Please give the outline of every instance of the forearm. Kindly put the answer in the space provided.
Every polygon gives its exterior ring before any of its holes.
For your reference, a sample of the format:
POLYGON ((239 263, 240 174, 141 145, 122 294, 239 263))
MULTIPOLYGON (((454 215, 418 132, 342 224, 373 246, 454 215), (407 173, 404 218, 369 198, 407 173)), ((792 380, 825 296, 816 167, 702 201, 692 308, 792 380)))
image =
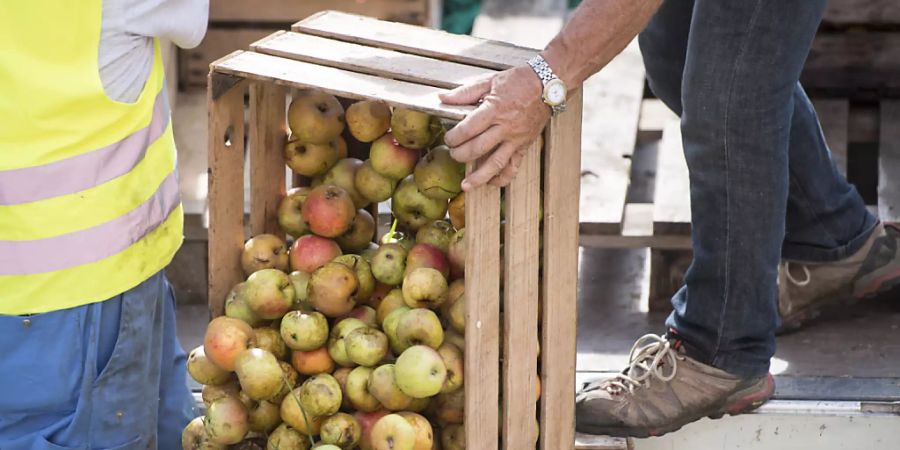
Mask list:
POLYGON ((557 76, 565 82, 570 92, 581 85, 587 78, 601 69, 614 57, 623 50, 646 25, 659 7, 663 0, 586 0, 580 5, 564 28, 548 45, 542 54, 557 76))

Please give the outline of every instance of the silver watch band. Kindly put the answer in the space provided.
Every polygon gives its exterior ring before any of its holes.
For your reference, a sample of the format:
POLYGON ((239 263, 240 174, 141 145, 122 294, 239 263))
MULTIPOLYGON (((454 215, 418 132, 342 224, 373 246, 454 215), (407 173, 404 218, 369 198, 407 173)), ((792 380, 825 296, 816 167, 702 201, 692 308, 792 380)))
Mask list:
MULTIPOLYGON (((548 83, 558 78, 554 73, 549 65, 543 57, 538 54, 533 57, 527 62, 528 64, 538 76, 542 83, 542 85, 546 87, 548 83)), ((565 103, 558 105, 549 105, 555 115, 556 114, 565 111, 566 107, 565 103)))

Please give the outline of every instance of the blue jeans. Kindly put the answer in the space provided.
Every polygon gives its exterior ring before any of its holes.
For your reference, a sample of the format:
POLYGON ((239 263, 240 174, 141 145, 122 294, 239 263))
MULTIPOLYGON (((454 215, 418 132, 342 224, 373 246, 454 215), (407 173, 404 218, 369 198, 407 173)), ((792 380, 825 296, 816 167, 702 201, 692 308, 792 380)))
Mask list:
POLYGON ((175 301, 171 287, 161 272, 129 291, 106 301, 69 309, 29 316, 0 316, 0 450, 131 449, 154 449, 167 450, 181 448, 181 430, 196 413, 186 378, 186 356, 177 339, 175 325, 175 301))
POLYGON ((822 263, 845 258, 861 247, 878 221, 866 209, 862 199, 835 167, 814 110, 798 79, 827 1, 823 0, 666 0, 639 39, 652 91, 681 118, 684 151, 690 174, 693 262, 685 276, 685 285, 673 298, 674 313, 667 320, 701 361, 737 375, 749 377, 766 374, 775 349, 774 332, 778 325, 777 270, 781 258, 822 263))

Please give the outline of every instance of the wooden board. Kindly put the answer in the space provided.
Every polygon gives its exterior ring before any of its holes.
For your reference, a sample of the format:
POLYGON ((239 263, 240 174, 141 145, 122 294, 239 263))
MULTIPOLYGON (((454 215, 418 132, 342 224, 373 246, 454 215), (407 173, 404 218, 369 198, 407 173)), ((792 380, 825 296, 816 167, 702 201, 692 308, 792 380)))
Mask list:
MULTIPOLYGON (((466 448, 477 449, 498 449, 498 415, 500 378, 499 373, 500 320, 499 295, 499 188, 487 185, 466 193, 466 218, 467 226, 465 235, 467 252, 466 263, 466 297, 473 300, 466 302, 465 355, 464 375, 465 402, 466 448)), ((468 174, 474 169, 474 164, 469 164, 468 174)))
POLYGON ((626 195, 630 181, 631 156, 635 148, 644 84, 644 68, 637 42, 634 41, 602 70, 587 80, 583 86, 585 102, 583 114, 585 122, 582 132, 580 219, 581 232, 585 234, 618 234, 621 230, 626 195))
POLYGON ((807 89, 821 89, 844 93, 850 93, 862 90, 874 90, 884 92, 900 92, 900 33, 894 32, 872 31, 868 32, 843 32, 821 33, 815 38, 800 80, 807 89))
POLYGON ((688 170, 682 148, 680 122, 672 122, 666 126, 660 146, 659 145, 653 219, 653 228, 654 234, 689 234, 691 226, 690 189, 688 170))
POLYGON ((308 18, 295 24, 292 29, 296 31, 395 50, 488 68, 501 70, 521 64, 533 56, 538 51, 497 41, 488 41, 470 36, 460 35, 403 24, 381 21, 366 17, 332 11, 328 11, 308 18))
POLYGON ((849 102, 845 99, 814 99, 813 103, 833 158, 841 173, 846 174, 847 166, 847 159, 849 106, 849 102))
MULTIPOLYGON (((206 87, 210 63, 236 50, 244 50, 249 48, 250 44, 279 30, 279 26, 272 26, 229 28, 223 28, 212 26, 207 30, 207 34, 199 45, 192 49, 179 51, 179 83, 186 88, 206 87)), ((220 0, 214 0, 213 4, 220 0)))
POLYGON ((472 35, 483 38, 506 42, 510 42, 527 47, 540 49, 545 47, 561 28, 564 22, 562 14, 554 15, 502 16, 498 17, 482 14, 476 18, 473 27, 472 35))
POLYGON ((544 218, 543 231, 545 244, 543 262, 541 359, 542 395, 540 405, 540 450, 558 450, 571 448, 574 443, 574 405, 572 398, 575 387, 577 295, 578 277, 578 225, 580 160, 573 155, 574 149, 580 148, 583 94, 582 90, 577 90, 569 97, 569 110, 554 117, 545 133, 544 176, 544 218))
POLYGON ((644 142, 661 139, 663 130, 668 123, 679 120, 678 116, 663 103, 660 99, 654 98, 642 100, 640 111, 638 139, 644 142))
POLYGON ((438 94, 446 90, 438 88, 378 77, 252 52, 237 52, 215 64, 215 72, 239 77, 265 81, 296 88, 315 88, 337 96, 355 99, 373 99, 380 100, 392 105, 413 108, 450 119, 460 120, 474 108, 470 106, 445 105, 439 101, 438 94))
POLYGON ((900 24, 900 10, 895 0, 830 0, 827 5, 823 20, 824 22, 837 25, 892 25, 900 24))
POLYGON ((884 221, 890 223, 900 223, 900 100, 890 100, 881 102, 881 118, 879 156, 879 174, 878 197, 879 216, 884 221))
POLYGON ((223 314, 225 297, 231 288, 243 279, 240 257, 244 241, 244 193, 243 178, 244 156, 244 96, 247 84, 242 82, 237 84, 216 99, 212 94, 214 84, 210 84, 209 101, 209 182, 210 222, 215 225, 209 229, 209 300, 210 316, 215 317, 223 314))
POLYGON ((235 0, 212 0, 210 4, 209 19, 213 22, 264 22, 289 23, 323 10, 338 10, 387 20, 426 25, 429 19, 429 2, 425 0, 235 0))
POLYGON ((683 234, 673 234, 665 235, 653 233, 653 215, 654 205, 650 203, 627 203, 625 209, 622 234, 592 235, 584 234, 580 235, 580 245, 586 247, 615 248, 633 248, 682 249, 691 249, 691 239, 689 235, 683 234))
POLYGON ((535 427, 537 398, 535 393, 538 353, 539 254, 541 153, 538 143, 534 143, 523 158, 519 172, 506 191, 505 242, 510 244, 504 246, 504 340, 502 405, 504 421, 502 426, 503 446, 504 450, 516 450, 535 447, 538 437, 535 427))
POLYGON ((250 216, 250 229, 252 235, 267 233, 284 237, 284 232, 280 229, 277 219, 277 209, 285 190, 285 165, 282 151, 287 137, 286 117, 286 88, 270 83, 252 82, 250 86, 249 146, 250 160, 250 199, 251 203, 250 216))
POLYGON ((392 78, 450 89, 496 72, 495 71, 441 60, 335 40, 312 35, 289 32, 279 32, 253 44, 252 48, 258 52, 347 70, 392 78))

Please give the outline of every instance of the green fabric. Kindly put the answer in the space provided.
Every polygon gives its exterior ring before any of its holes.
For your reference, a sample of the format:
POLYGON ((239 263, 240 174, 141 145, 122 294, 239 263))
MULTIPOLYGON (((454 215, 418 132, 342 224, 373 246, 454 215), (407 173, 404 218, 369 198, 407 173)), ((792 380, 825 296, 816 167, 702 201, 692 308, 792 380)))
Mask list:
POLYGON ((446 31, 459 34, 470 34, 472 30, 475 19, 480 12, 481 0, 445 0, 443 3, 442 28, 446 31))

